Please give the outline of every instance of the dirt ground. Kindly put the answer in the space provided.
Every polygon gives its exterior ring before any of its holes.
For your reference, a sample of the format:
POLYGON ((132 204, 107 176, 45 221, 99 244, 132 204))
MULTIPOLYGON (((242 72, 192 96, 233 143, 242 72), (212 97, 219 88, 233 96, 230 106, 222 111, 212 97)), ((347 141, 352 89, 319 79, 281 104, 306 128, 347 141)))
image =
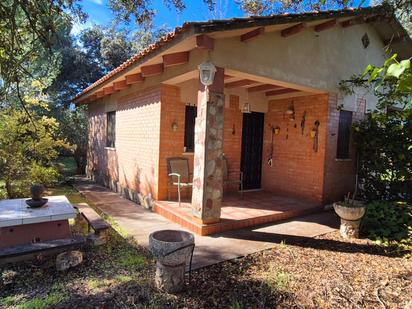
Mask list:
POLYGON ((125 239, 112 230, 110 244, 99 248, 89 248, 85 250, 85 262, 76 268, 63 273, 57 273, 52 260, 38 261, 0 268, 1 278, 0 307, 5 308, 234 308, 412 308, 412 261, 394 255, 389 251, 363 240, 350 243, 342 241, 336 233, 326 235, 306 241, 292 240, 280 243, 275 248, 234 260, 222 263, 193 272, 191 280, 183 293, 172 295, 156 291, 153 285, 155 265, 148 252, 135 245, 132 240, 125 239))

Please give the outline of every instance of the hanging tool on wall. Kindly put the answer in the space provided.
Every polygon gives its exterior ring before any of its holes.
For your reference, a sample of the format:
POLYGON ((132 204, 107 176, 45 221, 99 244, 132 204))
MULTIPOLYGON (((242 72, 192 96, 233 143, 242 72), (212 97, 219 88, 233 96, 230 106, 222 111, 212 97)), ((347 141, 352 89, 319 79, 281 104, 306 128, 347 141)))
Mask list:
POLYGON ((269 158, 267 162, 267 163, 271 168, 273 164, 273 156, 274 140, 275 128, 271 125, 270 124, 271 136, 271 140, 270 151, 269 158))
POLYGON ((300 126, 301 124, 301 135, 304 135, 304 130, 306 118, 306 112, 305 110, 302 116, 301 122, 300 126))
POLYGON ((313 149, 316 153, 318 150, 318 141, 319 127, 320 123, 317 119, 314 124, 314 130, 313 128, 314 134, 314 140, 313 145, 313 149))

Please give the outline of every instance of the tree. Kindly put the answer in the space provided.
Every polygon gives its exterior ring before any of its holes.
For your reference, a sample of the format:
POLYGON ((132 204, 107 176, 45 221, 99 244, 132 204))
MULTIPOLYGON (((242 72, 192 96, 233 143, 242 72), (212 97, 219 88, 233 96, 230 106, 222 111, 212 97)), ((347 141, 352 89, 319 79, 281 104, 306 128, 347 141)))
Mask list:
MULTIPOLYGON (((265 15, 278 13, 282 13, 288 11, 298 12, 305 11, 339 9, 351 7, 361 7, 368 3, 364 0, 359 1, 349 0, 274 0, 238 0, 237 2, 241 9, 249 15, 265 15)), ((405 22, 410 22, 409 17, 412 11, 412 0, 379 0, 373 5, 382 4, 386 5, 388 9, 394 9, 397 14, 398 14, 399 18, 405 22)))
POLYGON ((357 87, 371 88, 378 100, 377 109, 373 111, 362 121, 354 125, 354 137, 359 157, 358 172, 361 197, 367 200, 374 200, 378 199, 393 200, 401 199, 411 202, 412 198, 412 76, 410 64, 410 59, 398 62, 395 54, 391 58, 387 59, 382 67, 368 66, 363 74, 354 77, 350 80, 341 82, 341 88, 345 92, 353 93, 357 87))
POLYGON ((5 182, 8 198, 13 198, 27 196, 29 192, 30 185, 34 183, 41 183, 45 185, 50 185, 54 183, 58 180, 59 174, 57 167, 54 163, 59 154, 61 149, 69 149, 69 145, 62 139, 57 137, 58 127, 58 123, 54 118, 46 116, 47 108, 46 98, 41 93, 42 86, 40 81, 33 82, 33 88, 35 91, 28 96, 23 98, 27 111, 15 107, 17 103, 11 103, 8 107, 0 109, 0 178, 5 182))

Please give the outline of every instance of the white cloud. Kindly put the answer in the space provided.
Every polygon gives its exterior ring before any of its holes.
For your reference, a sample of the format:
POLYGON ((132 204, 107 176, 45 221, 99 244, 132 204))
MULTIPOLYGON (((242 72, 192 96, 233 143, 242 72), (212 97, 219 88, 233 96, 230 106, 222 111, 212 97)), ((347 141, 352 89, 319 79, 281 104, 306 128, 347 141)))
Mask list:
POLYGON ((89 0, 92 2, 98 5, 103 5, 103 0, 89 0))

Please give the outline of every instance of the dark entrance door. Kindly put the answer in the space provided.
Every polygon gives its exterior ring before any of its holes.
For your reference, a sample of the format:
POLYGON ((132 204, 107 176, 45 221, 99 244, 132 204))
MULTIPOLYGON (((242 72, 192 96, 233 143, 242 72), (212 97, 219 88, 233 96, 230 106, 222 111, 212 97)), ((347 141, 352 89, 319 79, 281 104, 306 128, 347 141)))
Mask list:
POLYGON ((251 113, 244 113, 243 116, 242 144, 241 165, 241 169, 243 173, 243 186, 245 190, 250 189, 257 189, 261 188, 261 178, 262 156, 263 137, 264 121, 264 113, 253 112, 251 113))

